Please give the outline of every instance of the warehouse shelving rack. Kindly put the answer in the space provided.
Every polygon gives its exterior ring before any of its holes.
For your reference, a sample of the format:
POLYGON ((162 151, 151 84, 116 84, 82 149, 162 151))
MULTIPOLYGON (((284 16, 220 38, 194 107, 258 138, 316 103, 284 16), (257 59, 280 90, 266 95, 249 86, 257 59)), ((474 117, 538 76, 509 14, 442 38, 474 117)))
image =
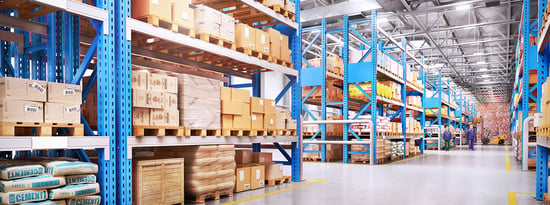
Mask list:
MULTIPOLYGON (((238 52, 211 44, 130 18, 131 9, 130 0, 101 0, 90 1, 96 6, 71 0, 34 0, 33 4, 58 11, 44 16, 33 16, 31 22, 19 17, 11 10, 4 10, 0 17, 1 32, 0 39, 0 75, 79 84, 86 70, 91 68, 93 71, 87 84, 83 86, 83 102, 94 85, 98 87, 98 120, 97 136, 77 137, 2 137, 0 151, 19 151, 43 149, 57 149, 78 150, 67 154, 80 156, 85 160, 89 160, 81 149, 97 149, 100 171, 98 175, 100 184, 103 204, 129 204, 132 200, 132 148, 137 147, 218 144, 253 144, 254 151, 260 151, 260 143, 274 143, 286 158, 285 164, 292 166, 292 181, 301 181, 301 164, 300 141, 296 137, 282 136, 248 137, 216 137, 212 136, 200 137, 132 137, 131 128, 132 121, 131 106, 131 66, 154 67, 160 70, 196 74, 196 72, 141 59, 146 58, 218 72, 231 76, 252 79, 253 95, 259 96, 259 73, 272 71, 286 74, 290 81, 277 97, 278 102, 292 87, 292 119, 300 119, 301 105, 301 89, 296 80, 301 68, 298 63, 294 63, 294 69, 248 56, 238 52), (174 56, 131 45, 133 35, 144 35, 181 46, 214 54, 222 58, 244 64, 242 67, 249 68, 247 72, 174 56), (81 17, 89 19, 97 34, 93 36, 80 35, 81 17), (290 156, 279 143, 290 143, 292 147, 290 156), (81 52, 81 47, 89 47, 88 52, 81 52), (96 66, 89 66, 94 58, 96 66), (16 32, 9 32, 9 28, 14 28, 16 32), (32 63, 24 63, 32 59, 32 63), (13 58, 15 63, 10 63, 13 58), (84 60, 80 61, 82 55, 84 60)), ((258 2, 251 0, 238 0, 256 10, 269 19, 268 25, 289 36, 293 62, 299 62, 301 50, 300 2, 296 0, 295 23, 258 2)), ((86 135, 96 135, 82 116, 86 135)), ((60 151, 52 151, 52 155, 59 156, 60 151)), ((0 2, 0 8, 4 9, 5 4, 0 2)), ((300 120, 296 130, 300 132, 300 120)))
MULTIPOLYGON (((373 11, 370 18, 351 22, 346 14, 343 18, 343 28, 334 30, 327 30, 326 19, 322 19, 321 26, 304 29, 301 31, 316 33, 315 37, 302 53, 300 59, 307 68, 301 69, 300 78, 300 86, 314 86, 302 101, 302 107, 313 121, 308 121, 307 124, 319 124, 320 129, 303 144, 312 144, 319 136, 320 140, 314 144, 321 144, 321 151, 305 151, 303 152, 321 153, 321 162, 326 162, 326 144, 343 143, 343 163, 349 163, 349 154, 370 154, 370 164, 376 164, 376 141, 377 137, 376 122, 377 116, 389 116, 387 110, 395 110, 390 119, 399 118, 402 124, 403 136, 386 137, 390 139, 401 139, 405 141, 414 137, 406 135, 406 110, 417 113, 417 117, 424 121, 424 112, 420 109, 406 106, 406 96, 418 95, 423 96, 424 91, 407 84, 406 80, 407 57, 415 61, 421 68, 422 74, 424 65, 406 50, 406 40, 402 38, 400 44, 384 31, 376 26, 377 12, 373 11), (343 60, 343 77, 327 71, 327 36, 333 33, 343 33, 341 56, 343 60), (394 60, 403 66, 403 80, 377 66, 378 51, 383 52, 387 54, 386 50, 399 49, 401 56, 399 61, 394 60), (327 118, 327 107, 333 107, 340 108, 344 119, 339 123, 343 125, 342 141, 327 141, 326 122, 330 122, 327 118), (391 100, 377 96, 376 84, 379 79, 389 79, 402 85, 401 94, 401 102, 391 100), (368 140, 362 138, 350 128, 350 124, 357 122, 358 117, 365 113, 371 113, 372 130, 369 134, 370 139, 368 140), (343 97, 343 102, 327 102, 327 82, 329 78, 337 80, 342 83, 343 97), (320 38, 322 51, 320 67, 314 67, 306 60, 305 55, 307 51, 318 38, 320 38), (319 119, 308 110, 305 104, 309 103, 308 99, 316 89, 321 89, 321 100, 320 104, 321 114, 319 119), (360 108, 350 109, 349 86, 356 86, 369 101, 361 103, 360 108), (358 62, 349 62, 350 40, 354 40, 360 44, 361 49, 367 51, 358 62), (357 32, 353 25, 364 24, 371 27, 372 32, 371 36, 366 37, 357 32), (350 152, 348 146, 352 144, 362 144, 369 151, 363 152, 350 152), (370 95, 360 87, 358 83, 372 83, 370 95), (379 40, 378 34, 385 36, 393 46, 385 46, 379 40), (349 111, 357 112, 354 117, 349 117, 349 111), (349 137, 356 138, 360 142, 351 142, 349 137), (364 60, 370 55, 370 60, 364 60)), ((303 145, 302 150, 307 147, 303 145)), ((405 142, 404 152, 406 148, 405 142)))

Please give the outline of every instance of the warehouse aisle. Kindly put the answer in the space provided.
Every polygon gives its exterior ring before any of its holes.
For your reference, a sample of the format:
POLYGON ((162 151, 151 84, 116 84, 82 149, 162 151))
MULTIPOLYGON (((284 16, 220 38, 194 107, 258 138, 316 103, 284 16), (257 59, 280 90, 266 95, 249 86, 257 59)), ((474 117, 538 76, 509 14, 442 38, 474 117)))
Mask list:
POLYGON ((222 198, 221 202, 226 203, 235 201, 239 204, 340 204, 344 205, 357 204, 482 204, 509 204, 509 195, 517 197, 517 204, 537 204, 531 195, 524 194, 535 191, 535 173, 519 171, 519 163, 513 160, 512 153, 509 153, 510 165, 510 171, 507 171, 506 160, 507 153, 504 146, 477 146, 474 152, 469 151, 465 148, 448 152, 433 151, 423 156, 398 163, 374 166, 357 164, 327 163, 304 163, 304 178, 310 179, 304 182, 288 184, 278 187, 240 193, 231 198, 222 198))

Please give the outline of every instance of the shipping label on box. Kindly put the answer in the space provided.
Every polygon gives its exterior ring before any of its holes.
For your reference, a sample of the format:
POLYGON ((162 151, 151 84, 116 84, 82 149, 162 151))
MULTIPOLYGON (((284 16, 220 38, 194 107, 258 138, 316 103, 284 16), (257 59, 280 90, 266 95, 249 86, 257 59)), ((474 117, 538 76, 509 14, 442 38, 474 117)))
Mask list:
POLYGON ((250 113, 254 113, 263 114, 264 112, 264 99, 262 98, 254 97, 250 97, 250 113))
POLYGON ((264 129, 263 124, 264 126, 263 115, 263 114, 251 114, 251 129, 264 129))
POLYGON ((158 108, 156 109, 164 108, 165 105, 164 100, 164 93, 162 92, 149 90, 148 92, 147 90, 147 104, 149 108, 158 108))
MULTIPOLYGON (((241 102, 237 102, 225 100, 222 100, 221 103, 221 112, 222 114, 231 115, 243 115, 243 107, 241 102)), ((246 113, 247 115, 249 114, 247 113, 246 113)))
POLYGON ((166 110, 178 110, 178 96, 177 94, 169 93, 163 93, 164 99, 164 104, 163 108, 166 110))
POLYGON ((264 165, 257 165, 259 166, 254 166, 250 167, 251 173, 251 177, 250 175, 251 180, 250 185, 251 183, 251 189, 256 189, 265 187, 265 169, 264 165))
POLYGON ((35 102, 18 100, 4 100, 0 101, 0 105, 1 113, 0 112, 1 121, 14 122, 43 122, 44 110, 43 103, 39 102, 35 102))
POLYGON ((143 89, 143 90, 147 89, 147 87, 148 77, 149 73, 144 71, 131 71, 132 79, 132 83, 131 88, 134 89, 143 89))
POLYGON ((240 192, 248 190, 250 190, 250 167, 242 167, 236 169, 236 173, 235 192, 240 192))
POLYGON ((148 108, 134 108, 136 107, 132 108, 132 114, 133 118, 132 119, 133 125, 142 125, 146 126, 150 125, 150 109, 148 108))
POLYGON ((147 80, 148 78, 148 84, 147 82, 148 90, 161 92, 165 92, 167 87, 167 76, 158 74, 149 74, 147 80))
POLYGON ((236 47, 239 48, 246 48, 254 50, 256 49, 256 41, 255 43, 256 36, 253 28, 245 24, 240 23, 236 25, 235 30, 236 36, 235 34, 235 39, 236 47))
POLYGON ((80 105, 76 104, 53 103, 49 102, 45 103, 44 110, 44 122, 51 123, 80 123, 80 105))
POLYGON ((81 104, 82 98, 82 90, 80 86, 80 85, 67 84, 59 83, 49 82, 47 83, 48 89, 47 96, 48 100, 46 101, 51 102, 53 102, 73 104, 81 104))

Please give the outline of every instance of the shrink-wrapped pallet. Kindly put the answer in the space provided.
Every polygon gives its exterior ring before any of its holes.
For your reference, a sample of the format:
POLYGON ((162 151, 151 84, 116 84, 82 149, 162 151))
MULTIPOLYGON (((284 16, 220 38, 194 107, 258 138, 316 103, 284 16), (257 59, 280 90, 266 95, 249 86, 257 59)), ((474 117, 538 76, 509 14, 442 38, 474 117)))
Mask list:
POLYGON ((220 115, 221 117, 220 82, 221 81, 192 75, 180 74, 178 76, 180 123, 186 128, 209 129, 221 129, 221 122, 220 115))

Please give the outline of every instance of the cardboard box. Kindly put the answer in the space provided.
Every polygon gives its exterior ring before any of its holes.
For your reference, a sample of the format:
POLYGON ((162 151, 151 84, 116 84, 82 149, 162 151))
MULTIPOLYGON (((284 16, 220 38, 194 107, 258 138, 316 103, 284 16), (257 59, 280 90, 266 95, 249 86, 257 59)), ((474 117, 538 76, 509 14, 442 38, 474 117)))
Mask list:
POLYGON ((246 103, 250 103, 250 92, 249 90, 233 88, 232 90, 231 88, 231 100, 233 101, 246 103))
POLYGON ((286 119, 280 119, 276 118, 275 127, 274 129, 286 129, 286 119))
POLYGON ((163 109, 168 110, 178 110, 178 96, 177 94, 169 93, 164 93, 162 94, 164 97, 164 104, 163 109))
POLYGON ((250 97, 250 113, 264 114, 264 99, 262 98, 254 97, 250 97))
POLYGON ((49 123, 80 123, 80 104, 73 104, 55 103, 49 102, 45 103, 44 110, 44 122, 49 123))
POLYGON ((222 129, 232 129, 233 127, 233 115, 227 114, 222 114, 221 123, 222 129))
POLYGON ((159 109, 164 108, 165 105, 164 100, 164 92, 154 91, 149 90, 148 92, 147 90, 147 104, 149 108, 157 108, 159 109))
POLYGON ((291 53, 290 49, 283 47, 281 47, 281 60, 285 61, 286 62, 292 62, 291 57, 291 53))
POLYGON ((150 73, 143 71, 131 71, 132 79, 132 83, 131 88, 134 89, 143 89, 143 90, 147 89, 148 76, 150 73))
POLYGON ((250 128, 253 129, 264 129, 263 124, 264 126, 263 115, 264 114, 251 114, 251 124, 250 128))
POLYGON ((233 128, 238 129, 250 129, 251 127, 251 117, 247 115, 244 115, 240 116, 233 116, 233 128))
POLYGON ((166 85, 165 92, 175 94, 179 93, 178 92, 178 81, 177 77, 169 76, 165 76, 166 80, 166 85))
POLYGON ((270 38, 269 40, 269 35, 265 32, 261 30, 257 29, 255 29, 255 41, 256 51, 258 51, 260 53, 268 55, 270 54, 269 46, 270 38))
POLYGON ((2 100, 0 103, 0 121, 13 122, 44 122, 44 103, 18 100, 2 100))
POLYGON ((297 129, 297 124, 296 120, 286 120, 286 124, 285 129, 297 129))
POLYGON ((160 19, 170 22, 172 19, 172 0, 132 0, 131 3, 132 7, 131 12, 131 17, 137 19, 149 16, 156 16, 160 19))
POLYGON ((228 40, 232 42, 235 42, 235 19, 232 17, 228 15, 222 15, 221 18, 220 34, 218 35, 223 39, 228 40))
POLYGON ((277 108, 276 109, 276 119, 286 120, 287 119, 291 119, 291 111, 287 109, 277 108))
POLYGON ((169 126, 180 126, 179 111, 180 110, 170 110, 166 111, 165 109, 166 120, 167 119, 166 125, 169 126))
POLYGON ((132 89, 132 106, 135 107, 145 108, 149 108, 148 97, 147 90, 137 89, 132 89))
POLYGON ((252 154, 253 154, 252 150, 235 150, 235 160, 237 164, 245 164, 252 163, 252 154))
POLYGON ((221 87, 220 92, 220 97, 222 101, 230 101, 231 99, 231 94, 232 88, 228 87, 221 87))
MULTIPOLYGON (((289 49, 289 37, 287 35, 283 34, 280 35, 281 52, 281 56, 283 51, 283 50, 288 49, 289 49)), ((290 50, 288 50, 288 53, 290 53, 290 50)))
POLYGON ((152 91, 165 92, 167 87, 167 76, 158 74, 149 74, 148 77, 147 89, 152 91))
MULTIPOLYGON (((221 112, 222 114, 235 115, 243 115, 245 114, 243 111, 243 103, 239 102, 224 100, 222 100, 221 103, 221 112)), ((249 114, 247 113, 246 113, 247 116, 249 114)))
POLYGON ((292 13, 295 13, 295 4, 289 0, 285 0, 285 10, 286 10, 292 13))
POLYGON ((72 104, 76 104, 80 105, 82 101, 82 89, 80 85, 69 84, 49 82, 47 84, 48 89, 47 90, 47 101, 50 102, 54 102, 72 104))
POLYGON ((24 100, 42 102, 47 102, 47 82, 43 81, 32 80, 16 78, 6 77, 2 77, 0 80, 0 99, 24 100))
POLYGON ((280 59, 281 57, 281 36, 280 32, 272 28, 267 28, 269 29, 264 29, 265 32, 268 33, 268 34, 270 38, 269 46, 270 50, 270 56, 276 58, 276 59, 280 59))
POLYGON ((254 166, 251 166, 250 169, 251 172, 250 177, 250 189, 256 189, 265 187, 265 169, 264 165, 258 165, 254 166))
POLYGON ((245 24, 240 23, 236 25, 235 32, 236 33, 235 38, 236 47, 239 48, 248 48, 254 50, 256 49, 255 38, 256 40, 254 28, 251 27, 245 24))
POLYGON ((286 1, 282 0, 264 0, 264 5, 269 6, 278 6, 282 8, 284 8, 284 2, 286 1))
POLYGON ((194 11, 193 9, 189 7, 189 0, 177 0, 179 1, 174 1, 172 13, 172 22, 178 25, 179 26, 187 28, 192 30, 194 27, 194 11))
POLYGON ((264 113, 268 115, 276 115, 276 107, 275 100, 271 99, 264 99, 264 113))
POLYGON ((241 168, 236 168, 236 173, 235 192, 240 192, 248 190, 250 190, 251 185, 250 184, 250 167, 239 167, 241 168))
POLYGON ((275 179, 279 179, 283 177, 283 168, 282 164, 278 164, 274 163, 272 164, 264 164, 265 168, 265 179, 268 180, 275 179))
POLYGON ((163 109, 150 109, 150 125, 167 126, 168 124, 168 117, 163 109))
POLYGON ((264 117, 264 129, 268 129, 272 130, 273 129, 277 129, 276 126, 277 119, 275 114, 265 114, 264 117))
POLYGON ((215 36, 219 36, 220 32, 221 21, 222 13, 206 6, 202 6, 198 8, 195 8, 194 12, 195 14, 195 30, 196 34, 209 34, 215 36))
POLYGON ((132 108, 132 124, 135 125, 146 125, 144 126, 150 125, 150 109, 148 108, 132 108))
POLYGON ((252 155, 252 163, 262 163, 260 164, 268 163, 272 163, 272 153, 264 152, 253 152, 252 155))

